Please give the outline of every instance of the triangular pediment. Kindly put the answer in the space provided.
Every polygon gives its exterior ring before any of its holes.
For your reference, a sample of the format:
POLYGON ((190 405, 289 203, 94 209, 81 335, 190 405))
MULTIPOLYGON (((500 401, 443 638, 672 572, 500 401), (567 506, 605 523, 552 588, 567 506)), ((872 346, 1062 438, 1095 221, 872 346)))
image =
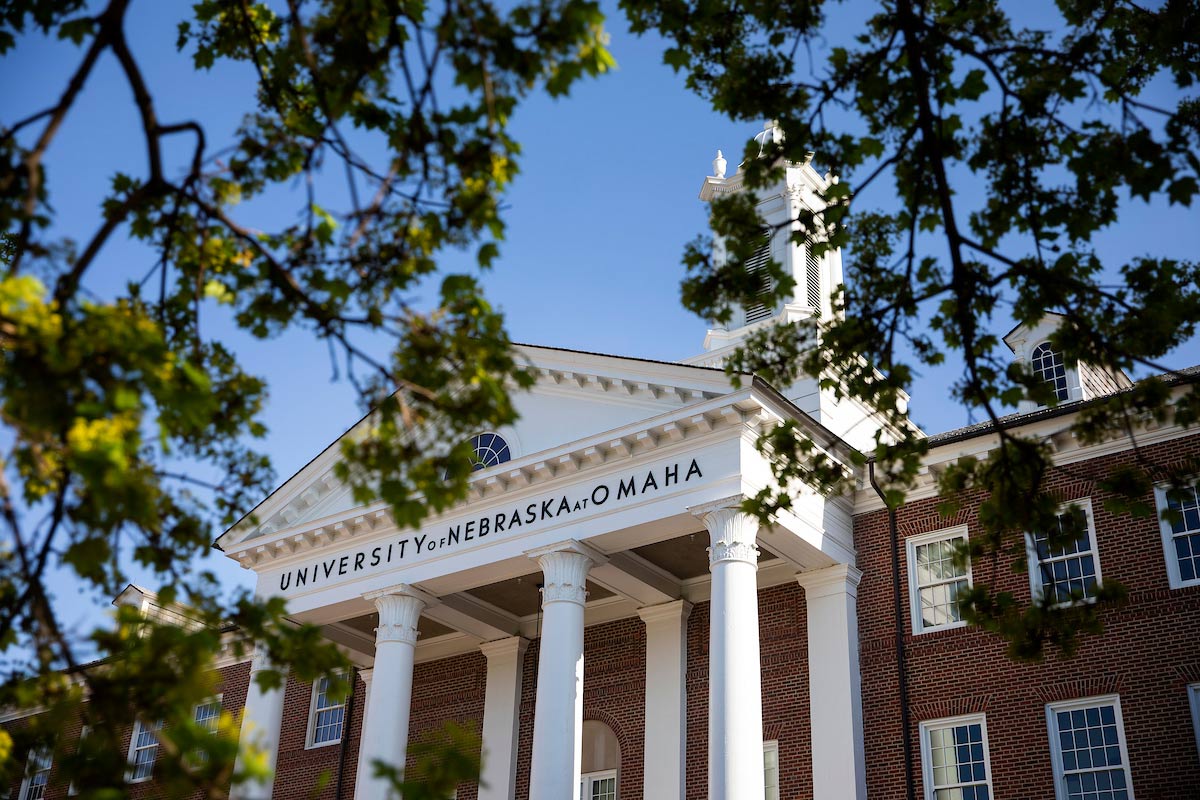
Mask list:
MULTIPOLYGON (((495 431, 508 443, 512 461, 524 460, 539 454, 569 448, 570 444, 608 431, 619 429, 728 394, 732 388, 724 371, 703 367, 525 345, 519 345, 518 350, 538 376, 532 389, 513 398, 521 418, 514 424, 495 431)), ((344 437, 357 435, 361 420, 255 508, 253 512, 217 539, 217 545, 227 551, 274 532, 345 514, 357 506, 352 494, 333 474, 340 452, 339 443, 344 437)), ((486 481, 492 472, 505 470, 503 465, 480 471, 475 480, 486 481)))

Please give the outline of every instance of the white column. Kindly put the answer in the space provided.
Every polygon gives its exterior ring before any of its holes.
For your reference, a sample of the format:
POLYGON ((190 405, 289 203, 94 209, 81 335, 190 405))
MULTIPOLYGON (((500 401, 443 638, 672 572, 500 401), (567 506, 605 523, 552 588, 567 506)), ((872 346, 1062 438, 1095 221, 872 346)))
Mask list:
POLYGON ((692 607, 686 600, 676 601, 639 609, 639 615, 646 625, 646 665, 643 800, 683 800, 685 793, 686 716, 686 694, 685 679, 687 652, 687 636, 686 623, 692 607))
POLYGON ((708 800, 764 800, 764 790, 761 679, 757 583, 757 519, 737 509, 742 498, 736 497, 690 510, 702 519, 710 535, 711 602, 710 611, 708 800))
POLYGON ((582 745, 584 605, 586 600, 585 579, 591 566, 604 558, 593 550, 573 540, 528 553, 539 562, 543 572, 542 607, 542 636, 540 640, 529 800, 578 800, 582 745))
POLYGON ((281 685, 277 688, 266 690, 260 688, 257 679, 258 673, 275 669, 270 662, 265 648, 260 645, 255 647, 251 665, 250 680, 241 726, 239 752, 235 771, 240 772, 246 768, 246 760, 250 755, 248 747, 265 754, 269 772, 266 778, 260 781, 251 781, 231 787, 230 800, 269 800, 272 795, 281 729, 286 681, 286 674, 281 675, 281 685))
MULTIPOLYGON (((363 788, 370 779, 372 768, 368 761, 364 756, 366 741, 365 737, 360 736, 359 743, 359 752, 356 772, 355 793, 356 798, 363 798, 363 788)), ((368 724, 369 713, 371 706, 371 689, 373 674, 373 668, 359 670, 358 674, 364 684, 363 719, 361 725, 361 732, 369 731, 368 724)))
POLYGON ((839 564, 834 566, 798 574, 796 579, 804 589, 807 611, 808 654, 814 797, 832 800, 862 800, 866 799, 864 743, 856 602, 857 587, 863 573, 852 565, 839 564))
POLYGON ((373 777, 375 760, 382 761, 401 771, 405 768, 418 620, 423 609, 433 598, 409 585, 399 585, 366 594, 365 598, 375 603, 380 618, 376 630, 376 648, 370 698, 364 719, 360 760, 366 762, 367 779, 355 794, 359 800, 383 800, 394 795, 387 780, 373 777))
POLYGON ((479 800, 508 800, 515 795, 518 732, 524 655, 529 641, 519 636, 515 636, 482 644, 481 649, 487 660, 487 669, 482 734, 482 764, 480 785, 478 794, 479 800))

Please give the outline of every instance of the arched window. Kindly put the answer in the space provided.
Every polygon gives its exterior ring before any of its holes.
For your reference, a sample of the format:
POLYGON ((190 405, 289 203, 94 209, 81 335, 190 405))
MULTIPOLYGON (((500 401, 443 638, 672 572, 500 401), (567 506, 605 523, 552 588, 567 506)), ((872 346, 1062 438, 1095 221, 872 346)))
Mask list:
POLYGON ((583 722, 582 741, 582 767, 580 800, 618 800, 618 773, 620 761, 619 743, 615 734, 605 723, 594 720, 587 720, 583 722))
POLYGON ((1051 385, 1059 402, 1069 400, 1065 363, 1061 354, 1052 349, 1048 342, 1043 342, 1033 350, 1031 361, 1034 374, 1051 385))
POLYGON ((500 435, 490 432, 475 435, 471 441, 474 454, 474 470, 479 470, 494 466, 508 461, 512 458, 509 446, 500 435))

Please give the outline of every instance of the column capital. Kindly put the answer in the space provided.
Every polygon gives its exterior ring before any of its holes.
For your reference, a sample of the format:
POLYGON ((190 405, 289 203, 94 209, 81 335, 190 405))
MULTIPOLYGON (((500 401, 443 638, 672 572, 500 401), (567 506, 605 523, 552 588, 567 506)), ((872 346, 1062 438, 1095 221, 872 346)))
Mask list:
POLYGON ((362 598, 374 603, 379 597, 399 595, 416 598, 426 605, 434 605, 437 601, 437 597, 411 584, 401 583, 363 593, 362 598))
POLYGON ((850 564, 837 564, 832 566, 798 573, 796 577, 798 584, 804 588, 806 598, 825 597, 843 593, 853 597, 857 597, 857 588, 863 575, 862 571, 850 564))
POLYGON ((745 497, 739 494, 701 505, 690 507, 689 511, 703 521, 710 535, 710 566, 727 561, 739 561, 757 565, 758 549, 755 543, 759 527, 758 519, 740 508, 745 497))
POLYGON ((638 616, 648 625, 664 622, 672 622, 679 623, 686 622, 692 609, 692 604, 685 600, 677 600, 652 606, 648 606, 637 609, 638 616))
POLYGON ((742 502, 746 499, 744 494, 737 494, 689 507, 687 507, 688 512, 704 521, 710 513, 724 511, 739 511, 742 502))
POLYGON ((251 673, 274 670, 274 665, 270 658, 269 650, 265 643, 256 641, 253 646, 251 669, 251 673))
POLYGON ((484 656, 490 661, 494 658, 514 657, 519 660, 524 654, 529 644, 529 640, 520 636, 512 636, 505 638, 491 641, 480 644, 480 649, 484 656))
POLYGON ((568 540, 560 543, 526 552, 528 556, 536 560, 542 569, 544 581, 542 592, 542 606, 556 602, 570 602, 582 606, 586 601, 586 576, 591 567, 597 564, 606 563, 608 559, 596 549, 575 540, 568 540))
POLYGON ((362 596, 375 604, 379 615, 379 623, 376 629, 376 643, 395 642, 405 643, 415 646, 418 635, 417 626, 421 613, 426 606, 437 601, 432 596, 407 584, 400 584, 366 593, 362 596))

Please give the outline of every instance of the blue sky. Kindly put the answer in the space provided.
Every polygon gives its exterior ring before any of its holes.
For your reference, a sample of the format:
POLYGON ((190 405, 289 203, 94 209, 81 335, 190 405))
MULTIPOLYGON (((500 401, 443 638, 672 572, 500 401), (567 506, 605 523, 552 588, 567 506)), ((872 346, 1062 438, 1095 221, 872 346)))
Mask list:
MULTIPOLYGON (((509 197, 508 234, 498 266, 485 280, 490 296, 506 313, 515 341, 671 360, 699 353, 706 325, 680 308, 678 291, 682 245, 704 229, 706 211, 696 195, 718 147, 734 160, 744 141, 761 128, 760 122, 730 123, 685 89, 683 79, 661 64, 662 42, 630 35, 615 4, 607 3, 613 52, 620 67, 612 74, 578 85, 568 99, 532 98, 516 114, 512 131, 524 150, 520 174, 509 197)), ((84 239, 97 224, 96 206, 115 170, 144 171, 135 107, 110 57, 93 77, 48 155, 51 187, 62 233, 84 239)), ((239 351, 249 369, 268 378, 271 388, 266 445, 281 480, 293 473, 359 417, 359 407, 347 383, 333 383, 325 348, 301 333, 266 342, 239 339, 239 351)), ((210 127, 210 141, 220 144, 252 102, 250 76, 239 68, 221 66, 200 75, 174 49, 176 23, 187 15, 191 4, 174 0, 140 0, 130 13, 130 34, 165 122, 198 115, 210 127)), ((74 47, 31 35, 0 64, 0 120, 10 122, 51 103, 82 56, 74 47)), ((1200 251, 1200 233, 1195 211, 1128 203, 1120 226, 1100 237, 1101 252, 1116 263, 1145 252, 1148 242, 1160 253, 1188 259, 1200 251)), ((933 433, 969 422, 966 412, 949 402, 946 389, 957 369, 952 365, 924 376, 912 389, 913 417, 933 433)), ((153 261, 146 251, 114 240, 92 279, 94 288, 144 274, 153 261)), ((862 14, 861 4, 837 7, 833 36, 852 35, 862 14)), ((1200 362, 1200 346, 1194 340, 1166 359, 1175 368, 1200 362)), ((229 563, 221 574, 243 582, 249 575, 229 563)), ((1007 319, 997 318, 992 327, 1001 334, 1009 327, 1007 319)))

